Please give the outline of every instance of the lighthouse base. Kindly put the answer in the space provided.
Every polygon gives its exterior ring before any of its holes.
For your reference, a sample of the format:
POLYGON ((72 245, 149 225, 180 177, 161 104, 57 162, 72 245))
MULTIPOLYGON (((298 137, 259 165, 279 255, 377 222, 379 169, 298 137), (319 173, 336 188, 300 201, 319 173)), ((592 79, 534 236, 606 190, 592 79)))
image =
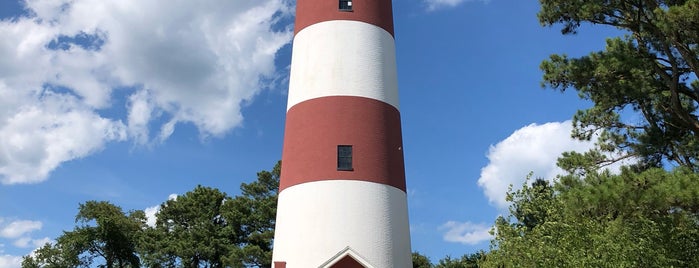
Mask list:
POLYGON ((287 188, 279 194, 273 256, 274 268, 280 268, 284 262, 284 268, 307 268, 312 267, 327 268, 334 267, 339 268, 353 261, 362 265, 350 267, 383 268, 399 268, 412 267, 406 193, 398 188, 378 183, 352 180, 333 180, 304 183, 287 188))

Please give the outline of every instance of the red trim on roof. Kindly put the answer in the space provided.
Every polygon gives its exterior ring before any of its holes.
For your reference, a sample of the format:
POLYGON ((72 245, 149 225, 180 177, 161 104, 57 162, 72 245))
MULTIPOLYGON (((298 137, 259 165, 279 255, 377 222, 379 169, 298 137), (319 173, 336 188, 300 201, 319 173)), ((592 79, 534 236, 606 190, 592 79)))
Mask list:
POLYGON ((349 255, 346 255, 346 256, 336 263, 331 266, 330 268, 366 268, 356 260, 349 255))

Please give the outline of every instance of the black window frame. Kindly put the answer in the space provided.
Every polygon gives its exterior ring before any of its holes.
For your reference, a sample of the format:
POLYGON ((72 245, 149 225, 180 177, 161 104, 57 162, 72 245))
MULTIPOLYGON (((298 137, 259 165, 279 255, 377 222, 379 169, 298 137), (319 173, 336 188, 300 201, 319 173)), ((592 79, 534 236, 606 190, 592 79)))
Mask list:
POLYGON ((352 11, 353 9, 352 0, 339 0, 339 10, 342 11, 352 11))
POLYGON ((338 145, 337 148, 337 170, 340 171, 353 171, 353 149, 352 145, 338 145))

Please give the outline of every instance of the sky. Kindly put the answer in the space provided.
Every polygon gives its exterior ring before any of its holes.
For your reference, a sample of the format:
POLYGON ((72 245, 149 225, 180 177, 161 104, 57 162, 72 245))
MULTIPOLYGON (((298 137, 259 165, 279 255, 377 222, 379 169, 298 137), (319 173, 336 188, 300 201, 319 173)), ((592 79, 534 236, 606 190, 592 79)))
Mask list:
MULTIPOLYGON (((91 200, 106 200, 127 210, 143 209, 152 215, 162 202, 202 185, 220 189, 232 196, 238 194, 240 183, 254 181, 259 170, 270 170, 281 157, 295 2, 286 0, 177 0, 1 0, 0 5, 0 268, 18 267, 22 256, 74 227, 78 204, 91 200)), ((448 255, 455 257, 489 248, 489 230, 498 216, 509 213, 504 197, 509 185, 520 186, 529 173, 551 180, 562 171, 554 165, 562 151, 590 149, 591 144, 570 140, 571 121, 574 111, 590 106, 573 92, 559 92, 541 87, 540 62, 555 53, 579 56, 604 48, 604 40, 616 32, 599 27, 584 27, 576 36, 561 36, 559 27, 542 27, 535 18, 539 8, 537 1, 503 0, 394 0, 395 34, 412 248, 436 261, 448 255)))

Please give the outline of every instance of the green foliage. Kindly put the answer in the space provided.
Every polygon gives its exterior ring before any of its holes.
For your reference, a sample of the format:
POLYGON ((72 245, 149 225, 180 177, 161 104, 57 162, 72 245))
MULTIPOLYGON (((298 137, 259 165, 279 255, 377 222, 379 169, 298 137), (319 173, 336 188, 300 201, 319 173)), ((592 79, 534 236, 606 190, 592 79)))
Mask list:
POLYGON ((544 222, 549 218, 552 212, 547 209, 553 201, 553 197, 554 193, 552 188, 547 181, 541 179, 537 179, 532 183, 531 190, 531 194, 526 196, 515 196, 509 193, 506 197, 507 201, 512 202, 514 198, 518 198, 521 201, 514 204, 511 212, 514 217, 518 219, 518 224, 527 230, 530 230, 544 222))
POLYGON ((413 252, 412 255, 412 262, 413 268, 432 268, 433 266, 431 262, 427 256, 423 255, 418 252, 413 252))
POLYGON ((660 167, 665 160, 698 171, 697 162, 699 155, 699 121, 696 116, 699 103, 699 82, 697 78, 699 67, 699 0, 649 0, 633 1, 623 0, 601 1, 575 0, 540 0, 542 8, 538 16, 543 25, 563 24, 563 34, 575 34, 582 23, 612 26, 627 34, 623 37, 610 38, 604 51, 594 52, 581 58, 570 58, 565 55, 553 55, 541 65, 544 75, 544 85, 562 91, 572 88, 576 90, 581 98, 594 102, 594 107, 578 112, 573 118, 574 128, 573 137, 587 141, 594 135, 600 135, 597 148, 585 154, 567 153, 558 164, 567 171, 582 174, 622 159, 632 157, 642 160, 636 167, 640 170, 650 167, 660 167))
POLYGON ((51 244, 47 243, 39 249, 35 250, 33 255, 24 256, 20 267, 27 268, 58 268, 73 267, 86 266, 81 263, 78 256, 81 252, 71 252, 60 244, 51 244))
POLYGON ((224 265, 231 267, 271 267, 272 253, 277 201, 277 194, 281 169, 281 162, 277 162, 272 171, 262 171, 257 174, 258 180, 249 184, 242 183, 241 188, 242 194, 228 202, 224 203, 222 215, 224 219, 235 227, 239 240, 239 247, 235 248, 233 253, 223 257, 224 265))
POLYGON ((52 244, 47 244, 30 255, 23 257, 22 268, 94 267, 121 268, 146 266, 151 267, 270 267, 280 169, 280 161, 271 172, 263 171, 258 173, 258 180, 241 186, 242 195, 232 198, 215 188, 199 186, 175 199, 164 202, 156 216, 155 227, 147 227, 145 213, 139 210, 125 213, 119 207, 107 202, 89 201, 80 205, 76 220, 77 225, 73 231, 65 232, 52 244))
POLYGON ((447 256, 439 260, 439 262, 435 265, 432 264, 428 257, 417 252, 413 252, 412 255, 413 268, 476 268, 480 267, 479 264, 480 261, 485 258, 486 254, 482 252, 472 254, 468 254, 464 255, 460 258, 452 258, 451 256, 447 256))
POLYGON ((544 73, 543 85, 562 91, 574 88, 581 98, 594 104, 591 108, 577 112, 573 118, 573 137, 584 141, 598 137, 596 148, 584 153, 568 152, 559 159, 558 165, 569 173, 552 184, 537 180, 531 187, 526 182, 521 190, 508 192, 507 200, 512 202, 509 216, 497 218, 491 250, 481 262, 482 267, 699 267, 699 179, 697 161, 699 154, 699 121, 696 116, 699 105, 699 83, 696 76, 699 71, 699 0, 622 0, 600 1, 578 0, 539 0, 542 8, 538 15, 542 25, 563 24, 562 34, 575 34, 583 23, 611 26, 620 30, 626 36, 608 39, 605 50, 577 58, 570 58, 565 55, 553 55, 540 65, 544 73), (628 157, 638 161, 635 165, 623 168, 620 174, 613 174, 600 168, 628 157), (661 169, 668 164, 675 166, 671 171, 661 169))
POLYGON ((192 191, 164 203, 157 215, 156 228, 146 231, 143 253, 148 264, 157 266, 206 267, 270 267, 271 263, 277 200, 281 162, 277 162, 272 171, 259 171, 257 181, 241 185, 241 195, 232 198, 216 189, 199 186, 192 191))
POLYGON ((699 267, 699 183, 699 175, 688 169, 680 169, 670 172, 660 169, 652 169, 639 173, 625 168, 620 175, 613 175, 608 172, 592 173, 583 178, 572 175, 563 178, 553 186, 546 187, 556 189, 549 195, 541 195, 542 186, 529 186, 525 184, 521 190, 511 192, 508 196, 513 203, 510 216, 498 218, 492 247, 487 259, 481 263, 485 267, 680 267, 699 267), (547 215, 533 227, 522 224, 529 213, 541 213, 547 215), (520 207, 534 208, 524 213, 517 211, 520 207))
MULTIPOLYGON (((222 267, 221 258, 228 253, 236 242, 235 230, 224 220, 221 214, 221 206, 231 199, 225 194, 214 188, 198 186, 195 189, 162 204, 160 210, 157 214, 157 219, 154 232, 148 233, 155 236, 149 240, 154 246, 157 257, 152 258, 169 265, 180 264, 184 267, 222 267)), ((145 251, 143 255, 149 255, 145 251)))
POLYGON ((103 257, 106 263, 106 267, 139 267, 139 259, 134 252, 136 235, 141 229, 145 227, 146 218, 144 212, 139 210, 130 212, 127 216, 119 207, 106 202, 89 201, 79 206, 79 212, 76 217, 76 222, 83 224, 71 232, 64 233, 64 239, 69 239, 72 237, 71 241, 81 241, 76 245, 81 249, 86 249, 88 253, 88 263, 92 262, 92 258, 99 256, 103 257), (90 225, 91 222, 96 222, 95 226, 90 225))
POLYGON ((433 267, 437 268, 476 268, 480 267, 478 262, 483 258, 484 254, 482 253, 476 253, 472 254, 463 255, 460 259, 453 259, 449 256, 442 259, 433 267))
POLYGON ((47 244, 38 250, 34 256, 25 256, 21 267, 90 267, 97 259, 101 266, 109 268, 116 267, 139 267, 140 263, 139 257, 135 253, 137 235, 145 226, 146 219, 143 211, 133 211, 128 214, 124 213, 121 208, 105 201, 90 201, 79 205, 79 211, 76 217, 77 226, 71 231, 66 231, 57 240, 55 244, 47 244))

